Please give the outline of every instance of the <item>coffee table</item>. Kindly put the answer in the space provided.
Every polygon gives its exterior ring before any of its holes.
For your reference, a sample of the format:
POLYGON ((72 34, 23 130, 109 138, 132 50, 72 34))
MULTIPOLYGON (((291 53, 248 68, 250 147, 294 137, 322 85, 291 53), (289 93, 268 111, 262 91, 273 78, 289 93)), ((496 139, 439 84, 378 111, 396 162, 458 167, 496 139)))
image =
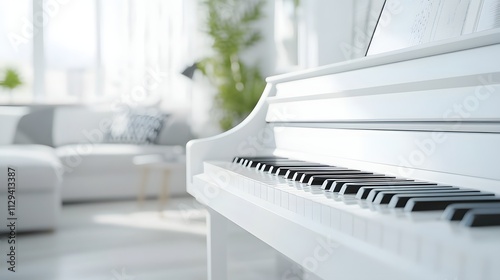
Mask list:
POLYGON ((141 206, 144 202, 146 190, 151 172, 156 170, 162 172, 162 182, 161 182, 159 198, 160 210, 161 211, 165 205, 168 199, 169 193, 169 178, 171 173, 182 168, 185 164, 184 158, 180 157, 171 158, 167 158, 163 155, 157 154, 151 155, 143 155, 137 156, 133 158, 133 163, 136 165, 141 167, 143 171, 138 196, 138 202, 141 206))

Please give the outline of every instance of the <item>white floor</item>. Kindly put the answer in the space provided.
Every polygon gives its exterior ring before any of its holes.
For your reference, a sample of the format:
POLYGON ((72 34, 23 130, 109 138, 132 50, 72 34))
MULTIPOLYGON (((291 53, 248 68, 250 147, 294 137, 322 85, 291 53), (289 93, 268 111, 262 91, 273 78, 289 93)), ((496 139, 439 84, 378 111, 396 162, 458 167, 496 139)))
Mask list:
MULTIPOLYGON (((160 214, 157 201, 148 201, 140 208, 135 201, 64 205, 62 213, 60 227, 54 232, 19 234, 17 238, 17 271, 13 273, 7 270, 6 261, 7 244, 5 239, 0 240, 0 279, 21 279, 52 280, 69 279, 73 280, 88 279, 123 280, 170 279, 175 280, 194 279, 198 280, 206 279, 205 211, 192 199, 172 199, 160 214)), ((269 247, 250 235, 236 229, 231 235, 229 250, 229 271, 230 279, 244 280, 249 279, 275 279, 275 252, 269 247)))

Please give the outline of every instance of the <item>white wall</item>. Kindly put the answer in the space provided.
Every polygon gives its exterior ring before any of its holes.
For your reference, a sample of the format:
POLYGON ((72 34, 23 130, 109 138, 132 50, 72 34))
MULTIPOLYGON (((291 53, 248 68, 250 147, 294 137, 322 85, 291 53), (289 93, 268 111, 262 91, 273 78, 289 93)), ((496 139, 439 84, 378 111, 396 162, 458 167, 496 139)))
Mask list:
POLYGON ((347 1, 312 0, 314 1, 302 1, 302 16, 300 24, 299 41, 299 63, 302 68, 309 68, 341 61, 346 59, 340 50, 340 44, 344 42, 349 42, 351 33, 352 25, 351 14, 352 16, 352 1, 347 1))
POLYGON ((301 1, 302 5, 302 15, 300 24, 299 41, 299 59, 301 68, 310 68, 348 60, 364 56, 372 31, 375 26, 379 13, 384 1, 382 0, 358 0, 346 1, 338 0, 334 1, 330 0, 311 0, 309 1, 301 1))

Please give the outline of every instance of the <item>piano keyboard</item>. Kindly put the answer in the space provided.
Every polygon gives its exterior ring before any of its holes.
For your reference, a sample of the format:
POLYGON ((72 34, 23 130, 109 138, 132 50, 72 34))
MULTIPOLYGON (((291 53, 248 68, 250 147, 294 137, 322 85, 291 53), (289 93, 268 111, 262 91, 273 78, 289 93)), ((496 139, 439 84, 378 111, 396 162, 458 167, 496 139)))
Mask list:
POLYGON ((405 212, 439 211, 441 220, 460 223, 462 227, 479 227, 500 226, 500 197, 493 193, 444 185, 401 178, 346 168, 277 157, 234 157, 233 163, 262 173, 266 173, 289 181, 294 187, 313 194, 328 197, 345 197, 345 201, 352 203, 353 199, 359 200, 363 203, 367 203, 380 209, 401 209, 405 212))
MULTIPOLYGON (((219 201, 229 211, 238 211, 235 215, 247 217, 258 224, 260 220, 249 212, 254 207, 225 204, 216 191, 204 189, 208 181, 213 188, 220 188, 219 192, 227 192, 248 202, 313 231, 320 236, 332 236, 353 248, 363 248, 363 253, 375 260, 394 264, 397 258, 400 267, 407 267, 409 275, 419 275, 432 271, 441 276, 424 279, 465 279, 469 280, 496 279, 500 268, 494 265, 500 258, 500 224, 499 214, 500 206, 500 197, 488 192, 454 186, 387 176, 372 178, 353 174, 370 172, 286 159, 237 158, 232 162, 208 161, 204 162, 204 174, 194 176, 194 184, 203 188, 196 192, 214 194, 210 203, 219 201), (329 169, 349 174, 314 175, 329 169), (311 175, 306 183, 299 181, 311 175), (315 180, 318 175, 321 180, 315 180)), ((285 225, 276 225, 278 231, 285 225)), ((268 221, 262 224, 269 226, 268 221)))

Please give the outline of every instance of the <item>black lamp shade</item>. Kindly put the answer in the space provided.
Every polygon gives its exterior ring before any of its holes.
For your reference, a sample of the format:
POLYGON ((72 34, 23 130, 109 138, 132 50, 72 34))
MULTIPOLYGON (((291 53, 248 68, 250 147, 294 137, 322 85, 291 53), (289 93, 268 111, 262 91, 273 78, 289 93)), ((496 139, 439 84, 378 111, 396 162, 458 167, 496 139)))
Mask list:
POLYGON ((193 79, 194 73, 197 68, 197 64, 196 62, 189 66, 183 70, 181 74, 189 78, 189 79, 193 79))

